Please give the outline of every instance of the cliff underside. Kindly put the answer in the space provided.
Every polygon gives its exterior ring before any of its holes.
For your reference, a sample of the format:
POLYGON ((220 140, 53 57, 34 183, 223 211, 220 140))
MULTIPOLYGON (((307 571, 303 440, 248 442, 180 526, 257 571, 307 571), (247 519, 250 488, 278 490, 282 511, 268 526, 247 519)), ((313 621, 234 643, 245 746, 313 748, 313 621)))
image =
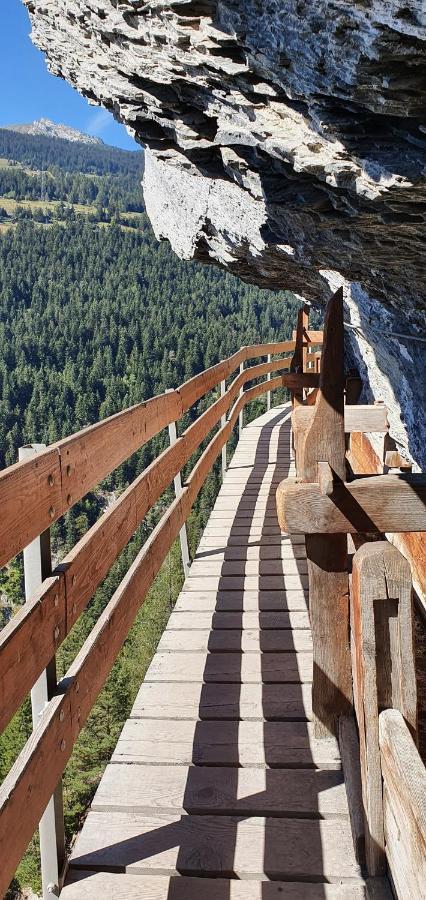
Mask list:
POLYGON ((378 0, 350 2, 323 0, 226 0, 25 0, 31 16, 33 41, 45 52, 50 70, 66 79, 91 101, 110 109, 147 148, 143 186, 147 209, 158 238, 167 238, 181 257, 217 263, 242 278, 269 288, 289 289, 314 304, 323 304, 337 286, 344 284, 347 328, 348 357, 366 379, 365 398, 385 400, 390 410, 391 434, 421 468, 426 462, 424 414, 425 377, 425 298, 422 288, 424 266, 426 129, 424 125, 426 16, 422 0, 378 0))

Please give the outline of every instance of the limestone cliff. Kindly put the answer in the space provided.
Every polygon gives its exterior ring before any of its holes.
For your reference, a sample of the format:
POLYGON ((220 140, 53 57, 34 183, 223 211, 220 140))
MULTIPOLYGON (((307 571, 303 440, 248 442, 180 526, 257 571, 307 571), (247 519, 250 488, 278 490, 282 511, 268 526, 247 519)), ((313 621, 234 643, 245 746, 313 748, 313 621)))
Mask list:
POLYGON ((348 328, 348 350, 368 378, 370 395, 384 400, 391 409, 392 433, 422 467, 426 460, 423 404, 426 344, 401 335, 425 336, 422 276, 424 270, 425 198, 425 61, 426 17, 422 0, 356 0, 101 0, 25 0, 33 25, 33 40, 46 54, 51 71, 67 79, 90 100, 108 107, 147 148, 144 187, 147 209, 158 237, 169 239, 179 256, 220 264, 241 277, 264 286, 290 289, 313 303, 323 303, 337 285, 345 283, 347 322, 360 328, 348 328))

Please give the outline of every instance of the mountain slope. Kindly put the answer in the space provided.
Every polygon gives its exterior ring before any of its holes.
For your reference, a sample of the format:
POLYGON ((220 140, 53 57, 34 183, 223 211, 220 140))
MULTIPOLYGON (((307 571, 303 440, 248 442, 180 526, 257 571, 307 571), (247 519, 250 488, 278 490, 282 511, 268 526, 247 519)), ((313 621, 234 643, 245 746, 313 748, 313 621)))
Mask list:
POLYGON ((103 145, 103 141, 99 137, 92 136, 66 125, 53 122, 45 117, 28 124, 19 124, 4 126, 6 130, 32 135, 41 135, 79 143, 103 145))

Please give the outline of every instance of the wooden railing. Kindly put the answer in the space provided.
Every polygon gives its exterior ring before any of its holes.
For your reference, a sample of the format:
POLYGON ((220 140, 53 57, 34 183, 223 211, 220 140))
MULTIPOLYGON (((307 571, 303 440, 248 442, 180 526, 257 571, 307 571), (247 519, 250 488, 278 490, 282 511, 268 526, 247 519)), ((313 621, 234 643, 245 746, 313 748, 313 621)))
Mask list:
MULTIPOLYGON (((389 871, 398 899, 420 900, 426 894, 426 771, 415 746, 417 705, 413 641, 412 571, 406 557, 382 535, 396 533, 405 552, 422 544, 426 530, 426 477, 413 473, 395 448, 385 451, 383 470, 360 459, 364 432, 388 432, 385 406, 355 406, 361 388, 355 376, 345 383, 343 367, 343 294, 339 290, 330 302, 326 314, 319 386, 313 407, 302 390, 296 397, 292 416, 297 478, 283 481, 277 491, 278 518, 283 531, 305 534, 308 564, 310 617, 313 641, 313 712, 316 737, 339 733, 354 834, 369 875, 380 876, 389 871), (348 561, 348 534, 357 548, 353 559, 351 584, 348 561), (362 476, 355 474, 349 462, 355 463, 362 476), (351 715, 354 706, 357 728, 351 715)), ((424 583, 425 557, 413 561, 418 581, 424 583)), ((307 335, 307 324, 301 312, 298 329, 307 335)))
POLYGON ((227 441, 246 404, 264 393, 283 387, 296 391, 319 386, 318 373, 289 372, 292 357, 283 357, 243 368, 245 361, 256 357, 294 352, 294 340, 270 344, 243 347, 236 354, 173 390, 124 411, 55 444, 0 473, 0 565, 10 560, 152 437, 184 415, 202 396, 221 385, 221 395, 116 499, 0 633, 0 728, 4 728, 56 653, 106 574, 146 515, 211 432, 220 425, 193 468, 179 494, 158 523, 99 618, 72 665, 57 686, 31 736, 0 788, 0 894, 4 893, 68 762, 75 742, 127 636, 136 615, 167 554, 187 518, 210 469, 227 441), (223 384, 239 366, 241 370, 227 387, 223 384), (266 376, 266 380, 247 388, 248 383, 266 376))

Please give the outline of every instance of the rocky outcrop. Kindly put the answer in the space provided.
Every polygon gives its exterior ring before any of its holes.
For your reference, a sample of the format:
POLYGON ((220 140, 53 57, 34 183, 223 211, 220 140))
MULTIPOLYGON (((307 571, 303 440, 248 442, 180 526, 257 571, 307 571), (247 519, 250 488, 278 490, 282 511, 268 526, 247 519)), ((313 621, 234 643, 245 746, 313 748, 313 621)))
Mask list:
POLYGON ((349 352, 368 376, 370 393, 390 404, 393 436, 424 466, 426 440, 420 429, 425 343, 400 336, 424 331, 424 296, 422 292, 425 183, 424 81, 425 14, 422 0, 356 0, 168 0, 25 0, 33 23, 33 39, 46 54, 50 69, 70 81, 90 100, 107 106, 147 148, 144 182, 145 202, 158 238, 167 238, 180 256, 220 264, 241 277, 267 287, 289 289, 314 303, 324 303, 336 285, 345 284, 347 321, 349 352))

